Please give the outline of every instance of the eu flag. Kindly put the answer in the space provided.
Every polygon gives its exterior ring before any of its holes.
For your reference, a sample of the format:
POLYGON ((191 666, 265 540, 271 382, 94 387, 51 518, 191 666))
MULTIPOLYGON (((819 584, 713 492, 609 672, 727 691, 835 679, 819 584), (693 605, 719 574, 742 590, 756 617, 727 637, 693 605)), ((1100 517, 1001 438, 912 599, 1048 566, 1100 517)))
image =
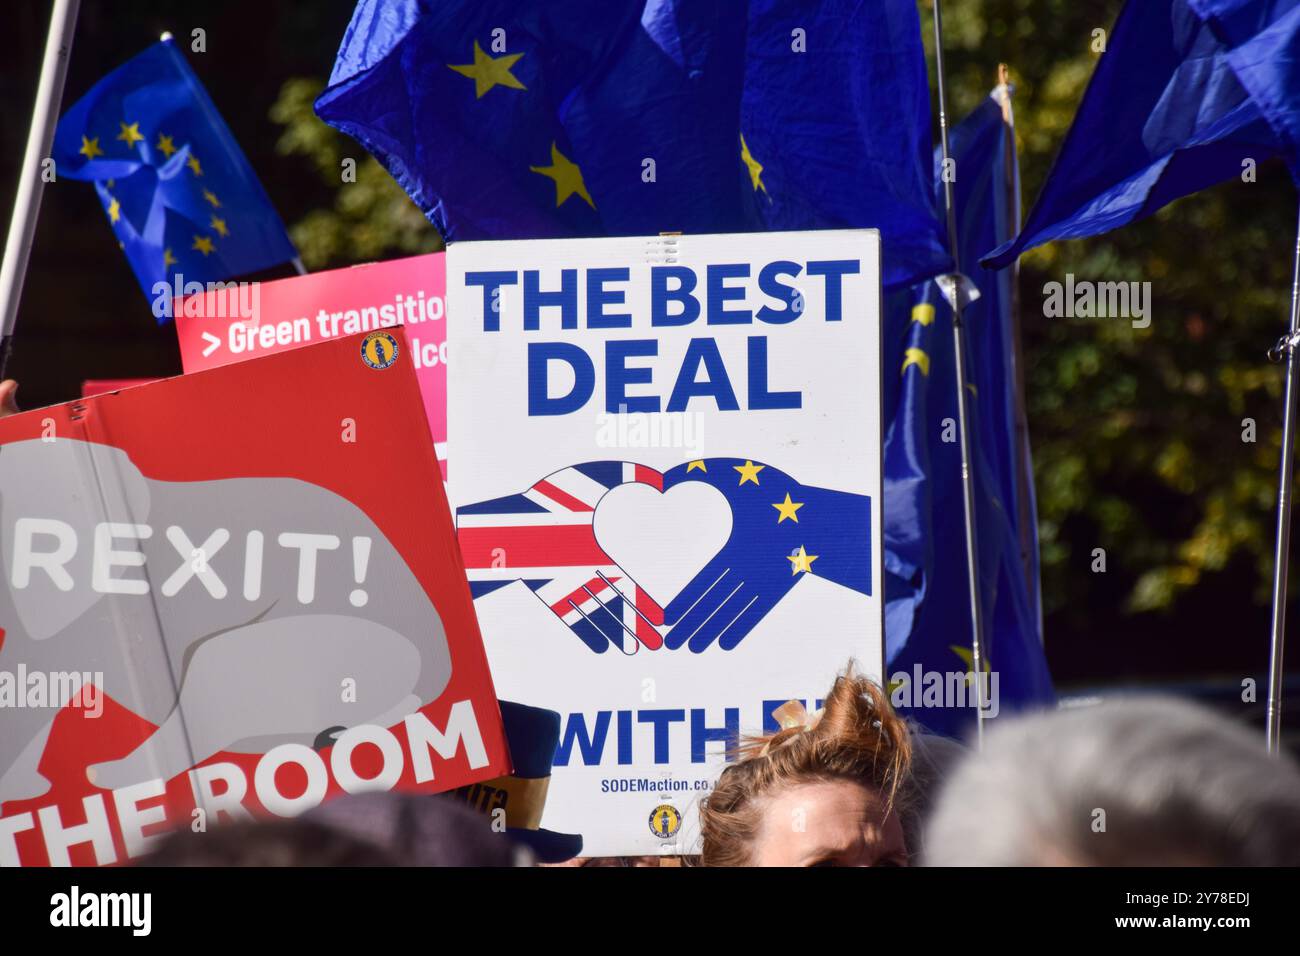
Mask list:
POLYGON ((917 7, 913 0, 823 0, 813 3, 784 0, 750 0, 742 120, 745 161, 760 194, 759 208, 765 227, 776 230, 880 228, 885 287, 907 286, 952 268, 930 178, 932 142, 929 89, 917 7))
POLYGON ((221 281, 288 261, 298 255, 281 221, 232 134, 182 55, 170 41, 159 41, 103 78, 59 120, 53 150, 58 176, 94 182, 116 237, 147 297, 157 302, 157 284, 221 281))
POLYGON ((412 0, 360 0, 343 41, 328 86, 315 105, 319 117, 356 138, 381 161, 447 240, 560 237, 757 228, 757 208, 740 160, 738 122, 744 42, 744 2, 734 0, 705 4, 610 3, 606 0, 523 2, 516 0, 448 0, 432 6, 412 0))
POLYGON ((1176 199, 1241 174, 1244 162, 1282 156, 1300 181, 1300 0, 1131 0, 1121 12, 1060 153, 1020 236, 989 253, 982 263, 994 269, 1007 264, 1024 251, 1055 239, 1075 239, 1099 234, 1147 216, 1176 199))
POLYGON ((388 169, 448 242, 463 240, 878 226, 882 230, 887 283, 902 284, 943 271, 948 265, 929 181, 930 117, 918 18, 913 0, 876 0, 872 3, 753 0, 609 2, 605 0, 451 0, 432 5, 410 0, 360 0, 341 46, 329 84, 315 104, 319 117, 360 141, 388 169))
POLYGON ((1277 138, 1281 153, 1288 159, 1294 176, 1300 174, 1300 0, 1194 0, 1193 5, 1214 33, 1227 47, 1226 59, 1234 75, 1266 118, 1277 138))
MULTIPOLYGON (((969 671, 971 636, 959 441, 956 434, 957 405, 951 311, 933 281, 887 299, 885 338, 886 412, 884 509, 887 673, 911 685, 894 688, 903 710, 935 732, 957 735, 974 720, 973 699, 964 707, 926 699, 922 675, 969 671)), ((981 296, 965 308, 971 400, 981 600, 985 623, 985 665, 997 676, 996 701, 1001 711, 1051 703, 1055 696, 1041 643, 1036 512, 1027 436, 1018 427, 1012 273, 981 270, 974 278, 981 296)), ((955 192, 961 254, 968 257, 1012 234, 1015 223, 1014 136, 998 101, 990 97, 950 133, 950 148, 960 170, 955 192)), ((941 188, 941 155, 933 157, 936 195, 941 188)))

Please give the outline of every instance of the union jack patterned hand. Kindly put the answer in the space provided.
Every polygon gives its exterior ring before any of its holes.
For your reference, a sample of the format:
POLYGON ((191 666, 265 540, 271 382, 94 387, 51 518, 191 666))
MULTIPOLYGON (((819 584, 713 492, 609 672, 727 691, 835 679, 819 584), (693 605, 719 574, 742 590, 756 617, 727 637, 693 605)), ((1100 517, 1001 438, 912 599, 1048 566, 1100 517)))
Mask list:
POLYGON ((803 485, 776 468, 749 460, 714 457, 677 466, 664 474, 663 491, 686 481, 705 481, 724 494, 732 510, 732 534, 718 553, 666 607, 665 622, 670 626, 664 644, 674 650, 684 645, 698 654, 716 642, 723 650, 733 650, 802 578, 813 574, 870 596, 871 592, 871 510, 868 496, 803 485))
POLYGON ((664 610, 598 546, 592 520, 601 498, 615 487, 632 482, 646 483, 662 491, 663 474, 651 468, 623 461, 603 461, 576 465, 551 474, 521 493, 474 504, 457 509, 458 537, 474 599, 520 579, 593 651, 601 654, 612 646, 628 655, 643 647, 655 651, 663 645, 664 610))

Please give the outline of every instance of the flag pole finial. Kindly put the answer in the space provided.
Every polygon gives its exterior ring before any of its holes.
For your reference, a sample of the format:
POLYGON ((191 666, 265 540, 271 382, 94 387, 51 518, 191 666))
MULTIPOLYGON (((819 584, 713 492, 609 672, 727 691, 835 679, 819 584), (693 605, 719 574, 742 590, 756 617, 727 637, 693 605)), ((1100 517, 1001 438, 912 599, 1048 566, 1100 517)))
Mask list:
POLYGON ((160 42, 172 42, 174 38, 172 33, 169 31, 164 31, 160 37, 160 42))
POLYGON ((996 99, 1001 107, 1004 121, 1009 125, 1013 125, 1011 97, 1014 91, 1014 87, 1011 83, 1007 63, 999 63, 997 70, 997 81, 995 87, 996 99))

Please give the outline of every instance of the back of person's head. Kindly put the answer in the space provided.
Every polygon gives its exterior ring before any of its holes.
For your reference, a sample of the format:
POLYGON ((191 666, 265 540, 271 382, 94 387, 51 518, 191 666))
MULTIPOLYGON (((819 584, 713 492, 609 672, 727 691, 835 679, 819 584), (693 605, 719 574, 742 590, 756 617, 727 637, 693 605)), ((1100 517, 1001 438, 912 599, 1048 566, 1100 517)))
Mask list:
POLYGON ((348 837, 368 841, 398 859, 402 865, 448 867, 507 867, 532 865, 533 859, 529 851, 513 842, 504 832, 496 832, 493 817, 472 810, 445 795, 389 791, 340 796, 306 812, 303 819, 328 827, 348 837))
POLYGON ((221 824, 199 833, 184 828, 163 836, 151 852, 135 861, 135 865, 149 867, 318 867, 355 866, 396 866, 400 861, 382 848, 329 827, 298 819, 238 821, 221 824))
POLYGON ((1271 758, 1258 735, 1201 706, 1169 698, 1147 697, 999 720, 987 733, 983 753, 970 753, 948 778, 926 830, 925 861, 930 865, 1030 866, 1203 865, 1247 866, 1300 864, 1300 770, 1289 757, 1271 758))
POLYGON ((249 866, 268 867, 393 866, 504 867, 532 865, 532 854, 495 830, 491 817, 468 809, 444 795, 391 792, 372 792, 338 797, 292 819, 271 818, 226 822, 198 834, 185 829, 166 835, 152 852, 136 862, 146 866, 249 866))
POLYGON ((702 844, 700 862, 706 866, 745 866, 760 862, 755 851, 766 825, 785 823, 771 820, 774 799, 795 788, 845 781, 871 790, 885 819, 895 812, 895 800, 907 777, 910 760, 909 728, 893 711, 883 691, 870 680, 855 675, 852 668, 835 680, 821 711, 771 735, 749 739, 738 748, 737 761, 724 769, 711 793, 700 804, 700 823, 702 844))

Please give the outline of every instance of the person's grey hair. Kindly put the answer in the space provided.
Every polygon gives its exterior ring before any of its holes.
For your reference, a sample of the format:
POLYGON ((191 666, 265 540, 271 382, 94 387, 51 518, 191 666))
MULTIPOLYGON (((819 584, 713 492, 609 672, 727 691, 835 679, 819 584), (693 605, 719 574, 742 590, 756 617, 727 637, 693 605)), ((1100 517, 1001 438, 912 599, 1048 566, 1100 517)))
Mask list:
POLYGON ((1143 697, 1000 720, 987 733, 983 753, 970 753, 948 778, 925 831, 925 864, 938 866, 1145 865, 1275 866, 1300 864, 1300 769, 1289 756, 1268 756, 1259 735, 1208 709, 1171 698, 1143 697))

